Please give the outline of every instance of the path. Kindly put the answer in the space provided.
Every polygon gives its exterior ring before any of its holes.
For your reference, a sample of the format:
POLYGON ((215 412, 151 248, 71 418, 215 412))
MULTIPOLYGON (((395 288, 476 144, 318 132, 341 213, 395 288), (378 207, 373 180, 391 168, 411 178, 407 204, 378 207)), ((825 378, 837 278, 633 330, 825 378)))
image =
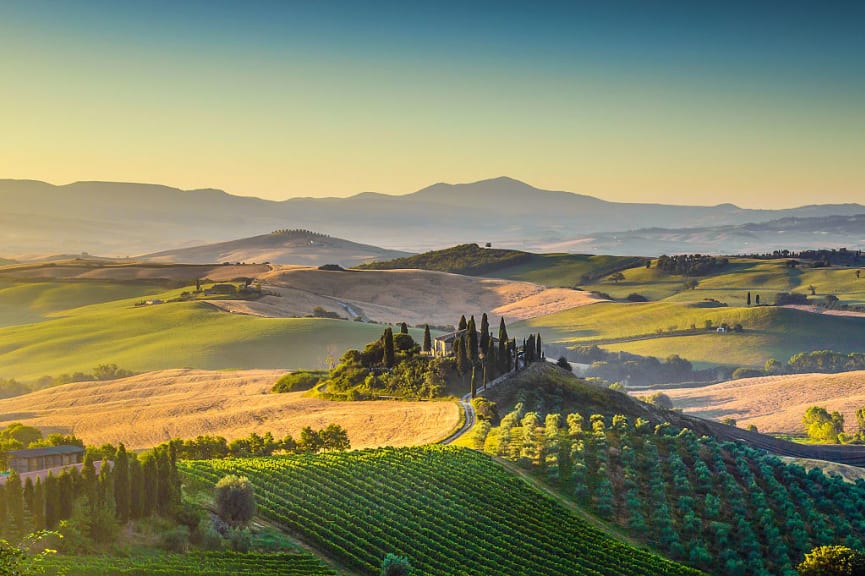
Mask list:
MULTIPOLYGON (((459 438, 474 426, 476 419, 476 413, 471 403, 471 392, 460 398, 460 403, 465 413, 464 425, 458 430, 445 439, 440 442, 440 444, 450 444, 459 438)), ((518 372, 512 371, 500 376, 489 382, 477 391, 478 394, 484 392, 488 389, 497 385, 513 376, 518 372)))

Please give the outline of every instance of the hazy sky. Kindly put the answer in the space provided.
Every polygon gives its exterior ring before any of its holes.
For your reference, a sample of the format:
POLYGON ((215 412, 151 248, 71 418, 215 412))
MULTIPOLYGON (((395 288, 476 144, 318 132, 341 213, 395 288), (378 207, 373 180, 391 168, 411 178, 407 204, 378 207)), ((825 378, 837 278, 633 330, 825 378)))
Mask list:
POLYGON ((731 202, 751 208, 865 200, 865 2, 594 1, 590 2, 418 1, 166 1, 0 1, 0 178, 29 178, 65 183, 77 180, 113 180, 161 183, 184 188, 217 187, 232 193, 278 199, 296 196, 345 196, 364 191, 404 194, 438 181, 467 182, 506 174, 543 188, 569 190, 613 200, 705 204, 731 202))

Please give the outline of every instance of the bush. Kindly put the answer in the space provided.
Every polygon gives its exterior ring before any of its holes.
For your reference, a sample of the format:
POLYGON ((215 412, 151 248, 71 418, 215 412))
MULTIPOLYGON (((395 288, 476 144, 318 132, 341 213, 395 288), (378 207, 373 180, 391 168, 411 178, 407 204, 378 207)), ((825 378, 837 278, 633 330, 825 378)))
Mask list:
POLYGON ((865 555, 844 546, 820 546, 805 555, 804 561, 795 568, 801 576, 860 576, 865 575, 865 555))
POLYGON ((233 551, 241 553, 247 553, 251 550, 252 544, 252 533, 246 528, 235 528, 230 531, 229 536, 229 545, 233 551))
POLYGON ((279 378, 272 388, 272 392, 280 393, 309 390, 317 384, 325 376, 323 372, 300 371, 286 374, 279 378))
POLYGON ((565 356, 560 356, 557 361, 556 364, 560 367, 566 370, 571 371, 574 369, 572 367, 565 356))
POLYGON ((657 392, 650 395, 640 398, 645 402, 652 405, 669 410, 673 410, 673 403, 669 396, 661 392, 657 392))
POLYGON ((744 367, 740 367, 735 370, 732 374, 732 379, 737 379, 757 377, 764 376, 765 372, 761 370, 757 369, 750 368, 744 367))
POLYGON ((388 553, 383 560, 381 568, 381 576, 407 576, 411 573, 412 569, 408 558, 389 553, 388 553))
POLYGON ((176 553, 185 553, 189 550, 190 534, 189 529, 185 526, 182 525, 163 534, 160 545, 165 551, 176 553))
POLYGON ((628 301, 633 302, 649 302, 648 298, 638 293, 630 293, 626 298, 628 301))
POLYGON ((219 480, 216 485, 216 492, 215 496, 217 512, 222 519, 232 526, 239 526, 248 522, 255 515, 256 507, 254 488, 248 478, 229 475, 219 480))

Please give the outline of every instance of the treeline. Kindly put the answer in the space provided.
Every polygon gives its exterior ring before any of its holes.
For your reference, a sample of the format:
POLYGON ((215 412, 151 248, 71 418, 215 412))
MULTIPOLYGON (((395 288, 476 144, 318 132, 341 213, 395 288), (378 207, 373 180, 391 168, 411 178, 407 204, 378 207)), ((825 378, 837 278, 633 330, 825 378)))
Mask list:
POLYGON ((684 254, 671 256, 663 255, 658 258, 656 265, 657 268, 669 274, 692 276, 703 276, 711 273, 728 265, 728 259, 698 254, 684 254))
POLYGON ((810 267, 843 266, 856 266, 865 265, 865 255, 863 255, 862 250, 849 250, 845 248, 838 249, 827 249, 796 251, 784 250, 776 250, 771 253, 753 254, 742 255, 745 257, 759 259, 797 259, 810 261, 810 267))
POLYGON ((822 373, 837 373, 858 370, 865 370, 865 353, 852 352, 848 354, 827 350, 803 352, 792 355, 785 364, 772 359, 766 363, 765 372, 769 374, 789 374, 817 372, 822 373))
POLYGON ((179 460, 203 460, 227 458, 270 456, 277 452, 289 454, 316 453, 323 451, 339 451, 351 449, 347 431, 337 424, 331 424, 322 429, 316 431, 310 427, 303 428, 298 439, 293 438, 290 434, 280 440, 275 438, 270 432, 260 435, 254 432, 245 438, 241 438, 228 442, 223 436, 209 435, 201 435, 193 439, 182 440, 178 439, 170 441, 179 460))
POLYGON ((663 360, 650 356, 642 356, 625 352, 612 352, 602 349, 595 345, 589 346, 578 346, 571 349, 560 347, 549 347, 551 351, 555 350, 557 355, 561 355, 571 362, 590 365, 584 375, 601 379, 609 383, 621 383, 627 386, 647 386, 657 384, 712 381, 731 376, 732 369, 724 368, 716 368, 705 370, 695 370, 691 362, 676 355, 672 355, 663 360))
POLYGON ((61 542, 64 550, 74 552, 88 549, 88 539, 101 543, 110 542, 116 534, 118 524, 156 514, 167 516, 175 512, 180 503, 180 482, 176 468, 176 452, 169 444, 140 454, 128 453, 122 443, 114 455, 113 462, 103 459, 97 468, 92 452, 88 451, 80 468, 73 466, 65 469, 56 477, 50 470, 43 480, 41 476, 23 479, 17 472, 11 470, 0 490, 0 538, 16 540, 33 531, 61 529, 65 539, 61 542))
POLYGON ((483 248, 476 244, 464 244, 445 249, 428 252, 413 256, 394 259, 389 261, 361 264, 356 268, 381 270, 400 269, 417 269, 439 271, 469 275, 480 275, 527 262, 533 258, 533 254, 526 252, 514 250, 483 248))
POLYGON ((136 375, 132 371, 122 368, 112 362, 94 367, 91 373, 77 372, 61 374, 55 377, 48 375, 40 377, 33 383, 29 385, 18 381, 13 378, 9 379, 0 378, 0 398, 11 397, 54 386, 76 382, 91 381, 104 381, 117 379, 136 375))
POLYGON ((323 238, 330 238, 331 236, 327 234, 315 232, 309 230, 303 229, 279 229, 272 232, 273 235, 294 236, 314 237, 323 238))

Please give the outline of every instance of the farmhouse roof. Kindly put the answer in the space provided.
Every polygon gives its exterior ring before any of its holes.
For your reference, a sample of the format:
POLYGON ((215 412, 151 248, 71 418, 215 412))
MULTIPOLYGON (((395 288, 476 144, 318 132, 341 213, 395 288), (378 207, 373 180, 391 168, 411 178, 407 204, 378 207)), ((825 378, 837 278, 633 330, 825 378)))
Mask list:
POLYGON ((32 458, 53 455, 71 454, 78 453, 82 453, 86 450, 78 446, 63 445, 61 446, 55 446, 35 448, 8 451, 8 455, 20 458, 32 458))

